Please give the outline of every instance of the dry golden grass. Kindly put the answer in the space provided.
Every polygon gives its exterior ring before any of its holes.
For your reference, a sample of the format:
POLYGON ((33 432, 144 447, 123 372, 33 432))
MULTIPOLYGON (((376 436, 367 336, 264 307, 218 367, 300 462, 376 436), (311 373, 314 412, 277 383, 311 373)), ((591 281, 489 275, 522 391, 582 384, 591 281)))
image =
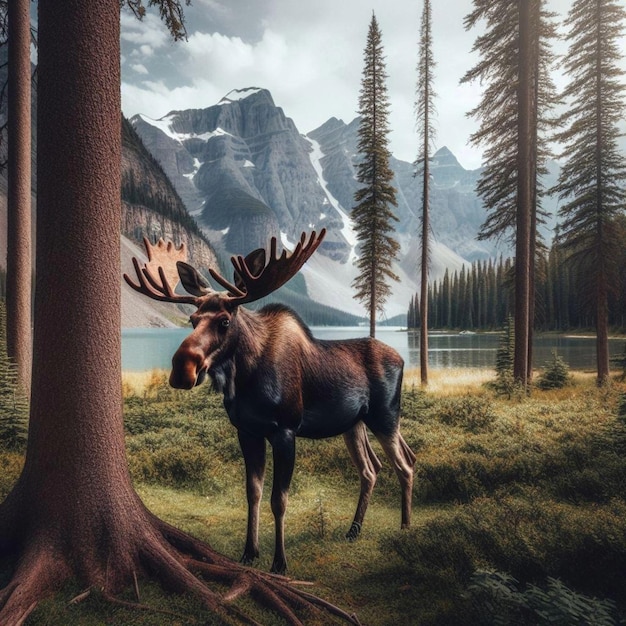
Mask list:
MULTIPOLYGON (((429 381, 426 391, 445 396, 462 394, 473 391, 488 381, 495 379, 495 371, 491 369, 467 368, 446 368, 444 369, 433 369, 429 371, 429 381)), ((405 370, 404 383, 405 388, 420 388, 421 385, 419 368, 405 370)))
POLYGON ((143 372, 122 372, 122 383, 124 396, 135 395, 139 396, 143 395, 148 388, 157 384, 161 381, 168 378, 169 374, 168 370, 162 370, 157 369, 143 372))
MULTIPOLYGON (((444 369, 436 369, 429 371, 429 383, 427 391, 439 394, 448 395, 462 394, 474 390, 495 377, 494 369, 462 368, 446 368, 444 369)), ((170 373, 166 370, 152 370, 144 372, 123 372, 122 378, 125 395, 143 395, 147 389, 158 384, 159 380, 167 379, 170 373)), ((404 377, 404 388, 421 387, 419 367, 405 370, 404 377)))

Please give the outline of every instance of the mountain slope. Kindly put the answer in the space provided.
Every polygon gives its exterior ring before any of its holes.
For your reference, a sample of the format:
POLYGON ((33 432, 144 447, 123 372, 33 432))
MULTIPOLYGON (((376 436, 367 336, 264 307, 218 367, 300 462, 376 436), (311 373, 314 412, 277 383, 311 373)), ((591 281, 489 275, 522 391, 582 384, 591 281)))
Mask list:
POLYGON ((232 253, 245 253, 254 248, 266 245, 272 235, 282 232, 287 240, 296 240, 302 231, 326 227, 330 234, 322 246, 326 253, 346 259, 351 247, 337 235, 343 225, 338 215, 325 212, 327 199, 309 159, 310 146, 297 130, 293 122, 273 101, 270 93, 263 89, 251 88, 230 93, 216 105, 200 110, 174 111, 157 121, 138 115, 130 120, 147 147, 160 162, 185 202, 190 213, 196 216, 215 244, 232 253), (254 224, 250 232, 244 232, 248 216, 254 224), (239 219, 240 223, 233 229, 232 218, 239 219))

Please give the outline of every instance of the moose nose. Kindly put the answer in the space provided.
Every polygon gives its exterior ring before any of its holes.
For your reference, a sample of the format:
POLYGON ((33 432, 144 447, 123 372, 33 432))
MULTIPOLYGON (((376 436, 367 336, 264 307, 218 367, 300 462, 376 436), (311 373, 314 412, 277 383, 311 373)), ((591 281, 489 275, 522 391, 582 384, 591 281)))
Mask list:
MULTIPOLYGON (((205 369, 204 364, 204 354, 181 346, 172 359, 172 369, 169 380, 171 386, 178 389, 192 389, 197 383, 201 372, 205 369)), ((201 381, 203 377, 200 377, 201 381)))

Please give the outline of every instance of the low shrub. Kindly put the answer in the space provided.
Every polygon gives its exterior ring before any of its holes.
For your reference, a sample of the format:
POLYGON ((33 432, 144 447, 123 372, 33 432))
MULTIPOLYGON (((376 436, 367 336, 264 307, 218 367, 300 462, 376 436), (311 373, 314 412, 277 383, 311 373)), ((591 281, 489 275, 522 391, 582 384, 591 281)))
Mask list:
POLYGON ((618 420, 622 426, 626 427, 626 392, 620 394, 618 399, 617 412, 617 416, 618 420))
POLYGON ((402 394, 401 409, 401 416, 408 420, 416 420, 420 421, 423 417, 426 411, 433 405, 433 401, 426 392, 412 384, 410 387, 404 389, 402 394))
POLYGON ((537 387, 542 390, 555 389, 560 389, 572 383, 572 378, 570 374, 568 365, 565 362, 554 350, 551 359, 547 362, 537 382, 537 387))
POLYGON ((472 433, 482 432, 492 426, 496 418, 491 402, 485 396, 467 395, 461 398, 444 399, 438 406, 439 419, 445 424, 462 428, 472 433))
POLYGON ((137 453, 130 458, 129 463, 132 475, 137 479, 148 482, 157 481, 168 486, 181 487, 193 486, 204 481, 209 467, 209 456, 204 448, 194 447, 183 448, 177 447, 168 447, 159 449, 150 453, 146 451, 137 453))
POLYGON ((478 499, 409 531, 386 536, 382 547, 397 553, 418 578, 434 580, 453 589, 470 584, 472 574, 484 567, 506 572, 523 583, 541 583, 551 577, 560 579, 577 591, 588 594, 598 594, 624 598, 626 593, 626 581, 623 575, 623 564, 626 559, 626 503, 618 498, 605 505, 574 506, 547 499, 535 490, 524 490, 517 494, 478 499))

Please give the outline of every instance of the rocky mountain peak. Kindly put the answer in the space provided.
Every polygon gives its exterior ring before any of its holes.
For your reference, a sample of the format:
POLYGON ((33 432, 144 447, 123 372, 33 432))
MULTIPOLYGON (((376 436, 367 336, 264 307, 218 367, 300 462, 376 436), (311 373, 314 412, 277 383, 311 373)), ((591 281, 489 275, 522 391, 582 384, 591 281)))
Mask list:
POLYGON ((445 146, 441 147, 443 148, 438 149, 432 158, 433 165, 437 167, 455 167, 462 168, 457 159, 451 151, 445 146))
POLYGON ((218 105, 227 104, 240 101, 247 98, 254 97, 260 100, 263 99, 271 106, 275 106, 271 93, 266 89, 255 87, 248 87, 250 88, 235 89, 226 94, 218 103, 218 105))
POLYGON ((254 87, 230 91, 218 104, 207 108, 172 112, 160 120, 150 120, 143 116, 135 116, 131 121, 144 142, 162 164, 190 211, 225 251, 232 253, 247 253, 251 246, 262 247, 279 231, 286 241, 296 241, 302 231, 325 227, 334 234, 324 243, 322 251, 336 258, 346 259, 351 248, 341 236, 342 216, 329 210, 327 197, 320 185, 318 174, 310 158, 311 146, 301 135, 295 125, 274 102, 269 90, 254 87))

